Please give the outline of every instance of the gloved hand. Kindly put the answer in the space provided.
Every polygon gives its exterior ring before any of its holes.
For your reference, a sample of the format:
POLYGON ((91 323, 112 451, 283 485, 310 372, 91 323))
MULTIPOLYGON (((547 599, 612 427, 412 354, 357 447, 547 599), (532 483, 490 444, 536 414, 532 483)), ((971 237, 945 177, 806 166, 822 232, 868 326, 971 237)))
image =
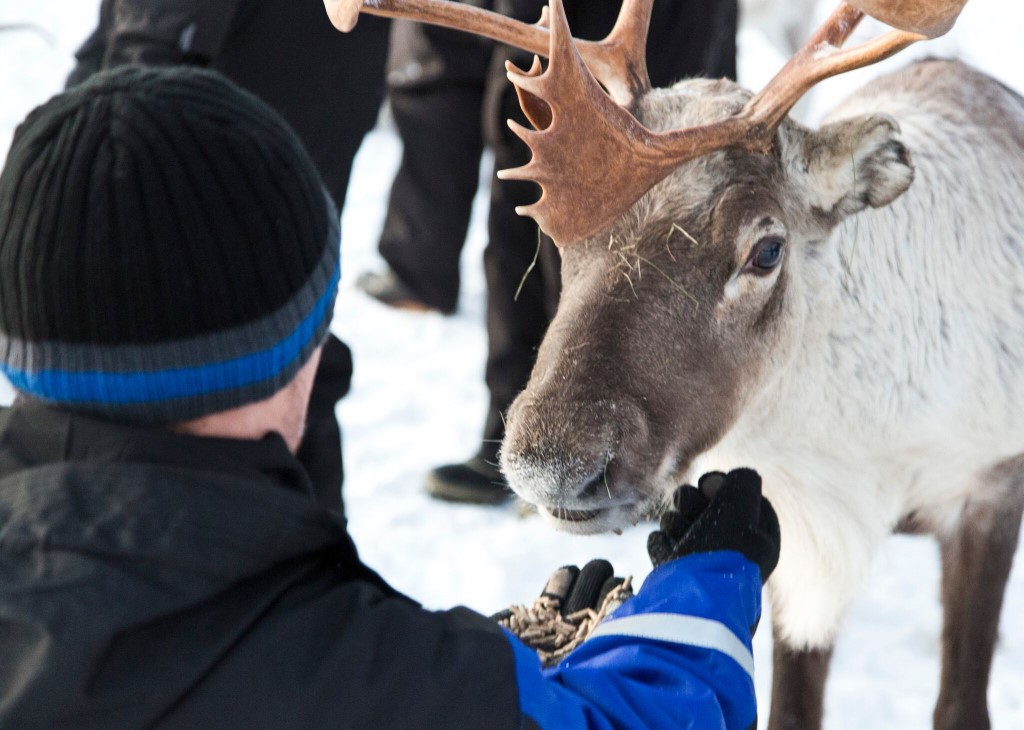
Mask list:
POLYGON ((555 571, 547 582, 540 596, 530 607, 516 605, 491 617, 536 651, 545 667, 556 664, 587 638, 598 623, 632 595, 629 580, 614 576, 612 565, 607 560, 592 560, 581 569, 575 566, 565 566, 555 571))
POLYGON ((779 562, 780 534, 778 519, 770 503, 761 494, 761 478, 752 469, 735 469, 727 475, 717 472, 706 473, 699 481, 697 488, 687 485, 677 488, 673 496, 673 508, 662 516, 659 530, 650 534, 648 541, 648 552, 655 567, 671 560, 696 553, 729 550, 737 551, 759 566, 763 584, 779 562))

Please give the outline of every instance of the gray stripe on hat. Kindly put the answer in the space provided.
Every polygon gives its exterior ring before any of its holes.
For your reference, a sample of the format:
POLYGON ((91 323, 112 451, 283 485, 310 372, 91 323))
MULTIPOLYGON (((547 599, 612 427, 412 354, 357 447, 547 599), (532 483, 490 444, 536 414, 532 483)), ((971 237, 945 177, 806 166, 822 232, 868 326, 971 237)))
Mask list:
POLYGON ((192 338, 146 345, 124 345, 102 346, 79 343, 45 342, 29 342, 0 333, 0 358, 9 368, 35 373, 48 370, 63 370, 73 372, 146 372, 199 366, 213 362, 222 362, 264 350, 271 344, 287 338, 309 313, 325 291, 335 272, 339 258, 338 227, 331 224, 328 233, 329 238, 321 259, 302 288, 288 301, 272 313, 252 322, 237 327, 192 338))

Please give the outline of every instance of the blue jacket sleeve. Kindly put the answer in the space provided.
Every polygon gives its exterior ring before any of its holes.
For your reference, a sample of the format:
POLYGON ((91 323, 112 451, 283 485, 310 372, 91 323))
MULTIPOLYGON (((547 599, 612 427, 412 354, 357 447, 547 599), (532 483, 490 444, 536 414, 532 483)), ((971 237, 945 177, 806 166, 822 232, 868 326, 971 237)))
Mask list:
POLYGON ((759 568, 737 552, 722 551, 689 556, 663 565, 652 572, 637 595, 601 624, 589 639, 554 668, 543 670, 535 653, 509 633, 515 657, 518 692, 522 713, 542 728, 663 728, 747 730, 756 720, 751 631, 761 613, 761 581, 759 568))

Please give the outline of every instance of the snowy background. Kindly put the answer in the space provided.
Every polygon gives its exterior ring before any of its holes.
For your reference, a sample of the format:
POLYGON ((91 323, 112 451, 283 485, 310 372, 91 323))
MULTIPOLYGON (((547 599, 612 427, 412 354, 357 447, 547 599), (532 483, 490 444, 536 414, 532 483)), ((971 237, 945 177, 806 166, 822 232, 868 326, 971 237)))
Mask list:
MULTIPOLYGON (((399 313, 374 303, 352 287, 359 272, 382 267, 375 250, 391 176, 397 165, 401 145, 385 123, 368 137, 358 158, 343 219, 343 280, 333 329, 355 350, 356 370, 352 391, 339 408, 345 434, 346 498, 351 530, 365 560, 398 587, 434 609, 462 603, 488 614, 513 602, 531 601, 552 568, 598 556, 609 558, 620 572, 641 579, 649 569, 644 546, 650 525, 642 525, 619 536, 575 537, 554 532, 535 517, 523 517, 515 505, 493 508, 447 505, 427 498, 422 491, 423 473, 439 464, 466 459, 475 449, 485 411, 482 248, 484 244, 485 192, 478 196, 475 219, 463 257, 464 284, 457 316, 399 313)), ((831 729, 928 728, 938 683, 940 623, 937 548, 926 538, 893 537, 880 554, 862 597, 851 609, 837 647, 828 687, 826 726, 831 729)), ((30 22, 35 29, 0 29, 0 157, 5 157, 13 129, 31 108, 59 90, 71 66, 73 50, 94 27, 98 0, 0 0, 0 27, 30 22)), ((950 36, 912 52, 917 55, 957 55, 993 74, 1019 91, 1024 90, 1024 60, 1016 34, 1024 20, 1024 7, 1011 0, 972 0, 950 36)), ((1024 728, 1024 552, 1020 549, 1008 590, 989 697, 996 729, 1024 728)), ((785 60, 758 29, 741 31, 740 81, 759 87, 785 60)), ((853 88, 868 81, 878 70, 866 70, 824 83, 800 108, 800 115, 812 122, 853 88)), ((766 711, 770 688, 770 630, 765 622, 755 642, 759 695, 766 711)), ((812 18, 823 19, 833 5, 823 0, 813 5, 812 18)), ((10 401, 10 388, 0 382, 0 402, 10 401)), ((799 14, 801 1, 789 0, 788 6, 799 14)), ((882 68, 906 63, 905 55, 882 68)))

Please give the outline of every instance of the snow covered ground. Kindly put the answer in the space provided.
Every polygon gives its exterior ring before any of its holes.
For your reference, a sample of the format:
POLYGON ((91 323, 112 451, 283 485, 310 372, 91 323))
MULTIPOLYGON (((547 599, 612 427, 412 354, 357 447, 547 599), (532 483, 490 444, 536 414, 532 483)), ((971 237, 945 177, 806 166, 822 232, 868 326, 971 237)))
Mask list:
MULTIPOLYGON (((345 431, 346 497, 351 529, 366 561, 401 589, 435 609, 461 602, 488 614, 510 603, 532 600, 550 571, 560 565, 602 555, 621 571, 642 579, 648 569, 644 545, 650 526, 642 525, 619 536, 577 537, 556 533, 535 518, 522 518, 514 505, 488 509, 447 505, 428 499, 421 490, 422 474, 435 465, 467 458, 477 443, 486 404, 482 374, 485 346, 483 327, 484 289, 481 260, 485 203, 481 194, 463 262, 464 287, 457 316, 400 314, 371 302, 352 287, 358 273, 381 265, 374 249, 391 177, 401 149, 392 131, 382 127, 369 136, 358 158, 343 221, 343 281, 333 328, 356 352, 354 388, 339 409, 345 431)), ((940 622, 937 549, 928 539, 893 537, 878 558, 863 595, 849 613, 836 652, 827 694, 828 729, 927 728, 938 682, 940 622)), ((71 52, 93 27, 97 0, 0 0, 0 26, 30 21, 41 30, 0 30, 0 157, 5 155, 14 126, 32 107, 58 90, 71 65, 71 52)), ((916 52, 919 56, 956 54, 1024 90, 1024 66, 1016 37, 1024 10, 1011 0, 972 0, 952 35, 916 52)), ((994 726, 1002 730, 1024 727, 1024 586, 1024 558, 1021 550, 1009 585, 990 692, 994 726)), ((750 87, 761 84, 784 60, 758 32, 741 33, 741 76, 750 87)), ((826 83, 802 109, 809 121, 877 71, 865 71, 826 83)), ((766 709, 770 683, 770 631, 765 623, 755 641, 759 692, 766 709)), ((824 18, 832 1, 821 0, 815 14, 824 18)), ((10 388, 0 383, 0 402, 10 400, 10 388)))

